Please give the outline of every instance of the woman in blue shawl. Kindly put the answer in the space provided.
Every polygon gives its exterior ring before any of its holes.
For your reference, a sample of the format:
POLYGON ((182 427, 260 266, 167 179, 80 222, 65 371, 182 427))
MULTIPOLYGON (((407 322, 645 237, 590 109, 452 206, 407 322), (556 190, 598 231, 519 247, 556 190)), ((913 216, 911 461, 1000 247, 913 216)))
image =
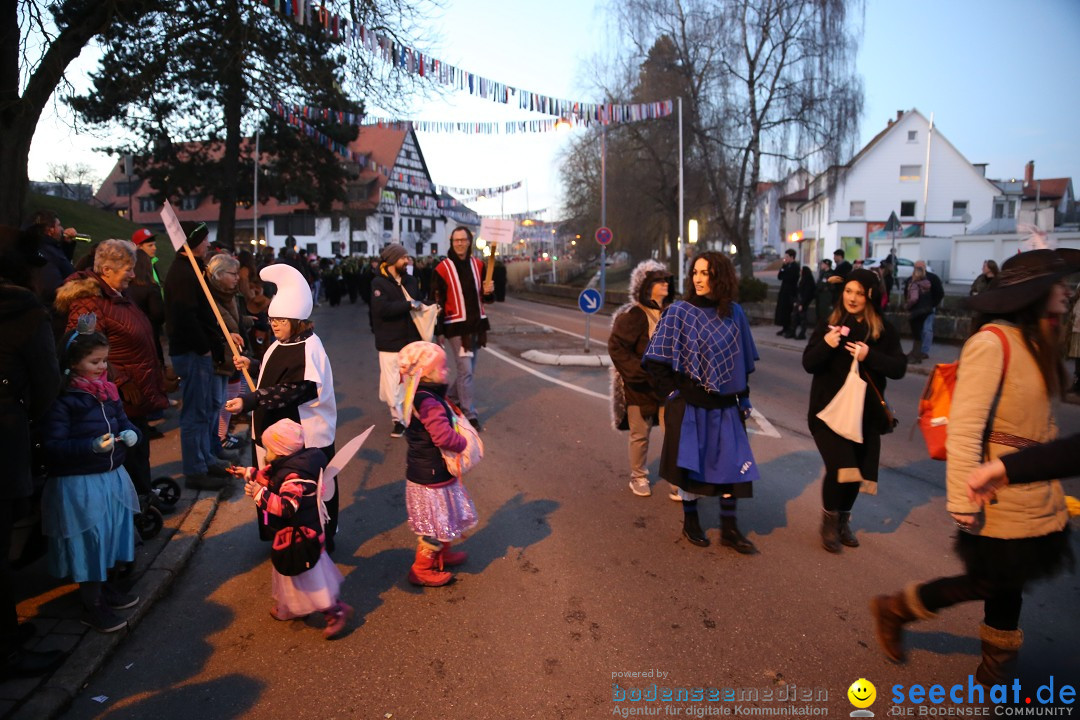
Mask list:
POLYGON ((751 413, 748 380, 758 356, 745 313, 736 302, 738 285, 734 268, 727 255, 707 251, 693 258, 691 284, 686 300, 674 302, 661 318, 642 360, 660 396, 665 398, 665 434, 659 475, 679 488, 684 512, 683 535, 694 545, 706 547, 710 543, 701 528, 696 504, 699 496, 720 496, 721 544, 744 554, 756 553, 755 545, 739 531, 736 521, 736 499, 752 497, 752 482, 760 477, 745 430, 745 421, 751 413))

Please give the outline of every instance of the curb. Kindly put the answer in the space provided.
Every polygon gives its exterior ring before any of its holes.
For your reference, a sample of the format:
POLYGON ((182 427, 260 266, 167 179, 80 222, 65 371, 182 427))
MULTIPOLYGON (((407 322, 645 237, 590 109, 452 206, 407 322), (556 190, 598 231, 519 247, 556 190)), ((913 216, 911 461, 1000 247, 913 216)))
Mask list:
POLYGON ((560 366, 597 367, 611 367, 612 363, 610 358, 606 353, 593 355, 575 354, 576 355, 549 353, 537 350, 527 350, 521 354, 521 358, 537 364, 560 366))
POLYGON ((90 631, 81 639, 58 670, 45 682, 10 716, 11 720, 50 720, 57 717, 67 708, 93 675, 99 670, 133 627, 138 625, 156 601, 164 595, 197 548, 216 512, 223 490, 204 497, 201 492, 189 509, 182 523, 132 589, 141 599, 128 620, 128 626, 123 630, 107 634, 90 631))

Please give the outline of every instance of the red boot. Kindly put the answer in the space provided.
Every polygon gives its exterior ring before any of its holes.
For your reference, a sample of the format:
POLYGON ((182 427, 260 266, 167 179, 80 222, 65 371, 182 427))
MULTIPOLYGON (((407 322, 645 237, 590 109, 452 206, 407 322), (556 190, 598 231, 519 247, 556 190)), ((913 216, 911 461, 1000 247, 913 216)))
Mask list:
POLYGON ((409 572, 408 577, 409 582, 415 585, 435 587, 446 585, 453 579, 452 575, 442 569, 441 555, 442 545, 438 543, 430 543, 421 538, 418 543, 414 562, 409 572))
POLYGON ((451 551, 451 542, 444 542, 439 553, 439 558, 442 566, 448 567, 452 567, 460 565, 467 561, 468 555, 465 551, 451 551))

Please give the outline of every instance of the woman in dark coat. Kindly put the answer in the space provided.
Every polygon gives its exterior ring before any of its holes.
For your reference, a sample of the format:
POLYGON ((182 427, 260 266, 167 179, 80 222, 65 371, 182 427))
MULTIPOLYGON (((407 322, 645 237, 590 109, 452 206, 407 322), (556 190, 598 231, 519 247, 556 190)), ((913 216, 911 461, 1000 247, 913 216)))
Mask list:
POLYGON ((796 340, 802 340, 806 338, 806 329, 810 307, 814 301, 816 292, 816 283, 811 269, 807 266, 803 266, 801 272, 790 328, 796 340))
POLYGON ((858 548, 859 542, 849 526, 852 507, 860 491, 876 495, 881 433, 890 431, 878 394, 884 399, 887 378, 900 379, 906 373, 907 359, 902 351, 898 331, 877 312, 882 286, 877 276, 869 270, 853 270, 844 285, 840 302, 828 317, 820 320, 803 353, 803 368, 813 374, 808 415, 809 428, 825 465, 822 489, 823 515, 821 534, 823 546, 831 553, 841 552, 841 545, 858 548), (817 416, 843 387, 854 357, 858 359, 860 375, 867 381, 862 424, 863 443, 856 443, 839 435, 817 416))
POLYGON ((774 323, 782 328, 776 334, 793 337, 794 333, 791 324, 793 307, 796 301, 797 289, 800 278, 800 265, 796 260, 796 251, 790 248, 785 251, 783 263, 778 272, 778 278, 781 283, 774 315, 774 323))
MULTIPOLYGON (((616 429, 629 431, 630 488, 634 494, 643 497, 651 495, 647 465, 650 430, 653 425, 662 423, 661 401, 650 383, 648 374, 642 367, 642 357, 663 311, 673 300, 671 276, 666 266, 654 260, 646 260, 635 267, 631 274, 629 286, 630 302, 620 307, 613 317, 608 347, 613 366, 611 370, 613 413, 613 423, 616 429)), ((670 496, 679 501, 677 489, 672 486, 670 496)))
POLYGON ((60 379, 49 312, 31 289, 33 268, 44 266, 45 260, 36 249, 38 240, 30 233, 0 226, 0 337, 4 338, 0 346, 0 454, 5 464, 4 482, 0 483, 0 678, 19 675, 39 675, 55 669, 63 655, 57 650, 39 652, 25 649, 21 646, 33 637, 35 628, 31 624, 18 625, 15 581, 8 564, 14 522, 28 511, 34 490, 32 467, 32 425, 42 419, 59 391, 60 379))
POLYGON ((58 289, 55 304, 57 311, 67 318, 67 330, 75 328, 80 315, 93 312, 97 319, 97 329, 107 337, 110 345, 109 362, 111 379, 117 386, 124 404, 125 413, 138 430, 139 443, 128 449, 124 465, 139 495, 149 497, 151 478, 148 414, 168 407, 168 399, 164 392, 163 370, 156 354, 152 322, 125 293, 133 278, 137 250, 129 240, 105 240, 98 245, 93 269, 75 273, 58 289))

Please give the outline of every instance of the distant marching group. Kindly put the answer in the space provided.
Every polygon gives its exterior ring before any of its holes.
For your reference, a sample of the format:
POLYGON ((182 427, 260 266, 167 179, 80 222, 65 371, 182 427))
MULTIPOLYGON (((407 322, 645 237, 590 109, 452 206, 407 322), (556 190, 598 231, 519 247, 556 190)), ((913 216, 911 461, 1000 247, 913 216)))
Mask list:
MULTIPOLYGON (((258 271, 250 255, 209 254, 205 225, 182 223, 186 242, 161 285, 156 281, 152 232, 98 243, 89 265, 78 272, 62 259, 64 231, 56 217, 45 214, 30 231, 1 230, 0 240, 0 314, 5 340, 0 362, 3 445, 15 471, 0 495, 0 558, 7 558, 18 503, 33 495, 31 420, 49 468, 41 504, 51 572, 78 582, 85 624, 106 633, 125 626, 117 611, 138 603, 116 577, 134 559, 134 517, 152 502, 149 455, 150 423, 168 405, 162 331, 182 395, 180 426, 183 472, 189 489, 217 489, 234 474, 258 509, 260 536, 271 541, 273 617, 283 621, 322 612, 327 639, 340 636, 354 610, 338 596, 343 577, 331 559, 338 520, 336 441, 337 412, 330 361, 309 317, 320 293, 307 265, 290 254, 258 271), (256 462, 251 468, 232 464, 230 415, 249 412, 256 462), (226 344, 248 350, 228 358, 226 344), (242 377, 258 376, 245 390, 242 377)), ((1078 472, 1067 441, 1057 441, 1051 400, 1068 387, 1057 343, 1071 309, 1065 277, 1080 270, 1080 251, 1035 250, 1015 256, 969 302, 979 328, 962 348, 948 425, 947 507, 959 529, 955 545, 966 572, 874 598, 872 608, 879 641, 891 659, 903 660, 903 625, 962 601, 983 600, 981 683, 1003 683, 1017 671, 1021 593, 1027 584, 1056 575, 1071 563, 1065 498, 1057 477, 1078 472)), ((748 380, 759 358, 746 316, 737 301, 737 275, 727 255, 705 251, 694 258, 685 297, 677 300, 669 271, 657 261, 644 261, 630 275, 630 301, 614 314, 610 339, 614 426, 629 431, 630 490, 641 497, 651 494, 647 461, 651 425, 664 428, 659 472, 683 510, 682 536, 694 546, 710 545, 697 513, 699 497, 719 497, 720 544, 746 555, 758 550, 737 526, 737 501, 750 499, 760 473, 745 429, 752 412, 748 380)), ((421 289, 404 246, 385 246, 365 286, 380 368, 379 397, 389 410, 392 436, 408 440, 405 502, 417 545, 407 579, 420 586, 444 586, 468 555, 452 546, 479 521, 461 476, 483 453, 473 385, 478 351, 488 343, 486 310, 496 287, 473 252, 472 232, 460 226, 451 233, 450 254, 431 268, 421 289)), ((881 440, 895 425, 885 398, 887 380, 903 378, 912 355, 902 353, 898 331, 883 318, 882 276, 850 266, 828 282, 838 287, 836 306, 821 314, 803 353, 803 366, 812 376, 807 423, 823 460, 821 543, 829 553, 859 546, 850 514, 859 492, 876 493, 881 440)), ((28 634, 15 616, 13 579, 4 561, 0 637, 4 674, 37 674, 57 666, 59 654, 22 649, 28 634)), ((802 295, 791 306, 793 329, 806 330, 802 295)))

